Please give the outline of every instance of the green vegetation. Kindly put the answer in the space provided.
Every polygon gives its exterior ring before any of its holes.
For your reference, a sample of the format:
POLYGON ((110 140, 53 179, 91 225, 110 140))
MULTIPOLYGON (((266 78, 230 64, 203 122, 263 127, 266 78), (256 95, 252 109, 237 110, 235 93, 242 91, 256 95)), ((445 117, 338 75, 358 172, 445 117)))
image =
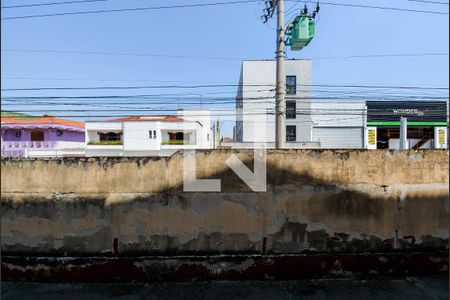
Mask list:
POLYGON ((163 145, 181 145, 188 144, 188 142, 183 140, 170 140, 168 141, 164 141, 160 143, 163 145))
POLYGON ((122 141, 92 141, 88 142, 88 145, 121 145, 123 144, 122 141))
POLYGON ((37 116, 33 116, 21 113, 14 112, 10 111, 1 111, 1 117, 10 117, 26 119, 38 118, 37 116))

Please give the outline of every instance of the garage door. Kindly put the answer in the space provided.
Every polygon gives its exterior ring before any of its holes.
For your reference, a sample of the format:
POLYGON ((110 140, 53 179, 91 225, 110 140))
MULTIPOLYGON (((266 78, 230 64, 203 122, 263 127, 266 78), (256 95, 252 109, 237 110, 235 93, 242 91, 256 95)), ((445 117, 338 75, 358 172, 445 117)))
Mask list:
POLYGON ((314 127, 313 130, 313 137, 314 141, 320 142, 321 148, 335 148, 339 149, 348 148, 363 148, 363 127, 314 127))

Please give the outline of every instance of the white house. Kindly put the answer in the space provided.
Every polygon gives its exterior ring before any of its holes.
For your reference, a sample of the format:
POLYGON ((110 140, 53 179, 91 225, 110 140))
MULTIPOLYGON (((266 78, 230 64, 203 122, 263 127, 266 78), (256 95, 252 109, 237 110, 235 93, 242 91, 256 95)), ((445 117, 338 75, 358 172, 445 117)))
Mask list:
POLYGON ((143 116, 133 116, 124 118, 102 121, 90 121, 86 122, 86 156, 169 156, 181 149, 210 149, 212 137, 210 123, 210 112, 207 110, 179 110, 176 116, 160 116, 155 115, 143 116))

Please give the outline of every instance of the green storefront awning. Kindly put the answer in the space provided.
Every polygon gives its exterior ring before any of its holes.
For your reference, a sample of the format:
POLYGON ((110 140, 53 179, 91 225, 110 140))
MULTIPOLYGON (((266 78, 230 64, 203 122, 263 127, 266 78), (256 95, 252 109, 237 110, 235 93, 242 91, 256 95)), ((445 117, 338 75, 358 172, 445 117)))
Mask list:
MULTIPOLYGON (((410 126, 446 126, 449 124, 446 122, 407 122, 407 125, 410 126)), ((373 122, 367 122, 367 126, 400 126, 400 122, 398 121, 377 121, 373 122)))

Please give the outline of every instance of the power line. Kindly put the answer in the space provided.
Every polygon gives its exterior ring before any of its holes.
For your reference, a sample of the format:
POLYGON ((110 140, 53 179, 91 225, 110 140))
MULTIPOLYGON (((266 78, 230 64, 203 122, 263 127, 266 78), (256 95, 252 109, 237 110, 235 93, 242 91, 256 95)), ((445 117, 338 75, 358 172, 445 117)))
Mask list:
MULTIPOLYGON (((188 8, 205 7, 227 5, 243 4, 259 2, 261 0, 242 0, 238 1, 222 2, 209 3, 193 4, 189 4, 166 6, 145 7, 129 8, 116 9, 102 10, 82 11, 68 12, 45 14, 40 14, 17 16, 3 18, 0 20, 26 19, 33 18, 39 18, 61 16, 75 15, 92 14, 116 12, 128 12, 135 11, 156 10, 169 9, 188 8)), ((341 3, 325 2, 321 2, 321 4, 336 6, 350 7, 357 8, 365 8, 387 10, 408 12, 417 13, 421 13, 441 15, 448 15, 447 12, 434 11, 410 9, 406 8, 391 7, 379 6, 372 6, 359 4, 341 3)), ((300 0, 287 0, 293 2, 297 2, 300 0)))
POLYGON ((82 54, 105 55, 127 56, 138 57, 149 57, 172 58, 181 58, 196 59, 219 60, 237 60, 241 61, 244 58, 224 57, 197 56, 177 55, 156 54, 134 53, 114 52, 92 51, 65 50, 33 50, 11 49, 3 49, 0 51, 5 52, 40 53, 45 53, 68 54, 82 54))
MULTIPOLYGON (((1 89, 1 91, 27 91, 50 90, 95 90, 112 89, 116 90, 129 89, 183 89, 211 88, 226 87, 274 87, 276 84, 212 84, 210 85, 152 85, 130 86, 105 86, 83 87, 44 87, 22 88, 17 88, 1 89)), ((320 84, 298 84, 295 86, 318 87, 352 88, 381 89, 400 89, 423 90, 448 90, 448 87, 431 87, 409 86, 398 86, 388 85, 384 86, 380 85, 342 85, 320 84)))
POLYGON ((313 60, 323 60, 342 59, 363 58, 377 58, 398 57, 410 57, 431 56, 447 56, 450 54, 448 53, 442 53, 436 52, 438 53, 403 53, 383 54, 379 54, 357 55, 345 56, 323 57, 315 57, 310 59, 313 60))
MULTIPOLYGON (((326 2, 320 1, 320 5, 340 6, 344 7, 361 8, 375 9, 384 10, 399 11, 417 13, 433 14, 440 15, 448 15, 448 13, 446 12, 435 11, 421 10, 412 9, 395 7, 377 6, 373 6, 360 4, 344 3, 340 3, 326 2)), ((296 2, 301 0, 288 0, 286 1, 296 2)))
MULTIPOLYGON (((4 101, 15 100, 30 100, 57 99, 69 101, 85 99, 91 101, 94 99, 102 99, 106 101, 146 101, 153 101, 156 99, 164 99, 165 102, 174 100, 179 101, 183 99, 189 100, 196 99, 210 99, 214 101, 235 100, 269 99, 274 97, 274 89, 259 89, 257 90, 250 90, 247 92, 260 93, 260 95, 252 95, 252 97, 240 97, 239 94, 235 96, 207 97, 203 95, 216 95, 224 92, 203 92, 187 94, 173 93, 144 94, 134 95, 91 95, 67 96, 63 95, 53 96, 14 96, 2 97, 4 101)), ((415 92, 414 94, 406 93, 401 89, 397 91, 392 89, 384 90, 373 89, 371 90, 358 89, 344 90, 327 90, 319 89, 313 91, 309 90, 296 90, 300 93, 305 92, 304 96, 289 96, 288 99, 311 98, 317 98, 318 96, 310 96, 317 94, 332 94, 328 96, 320 96, 321 98, 346 97, 379 97, 394 98, 398 97, 403 98, 448 98, 448 94, 447 90, 410 90, 415 92)))
MULTIPOLYGON (((136 53, 114 52, 92 51, 68 50, 34 50, 12 49, 1 49, 2 52, 32 53, 46 53, 69 54, 105 55, 129 56, 136 57, 144 57, 177 58, 196 59, 217 60, 231 60, 242 61, 246 58, 229 57, 225 57, 199 56, 177 55, 156 54, 136 53)), ((341 56, 319 57, 313 57, 308 59, 313 60, 324 60, 343 59, 366 58, 377 58, 400 57, 410 57, 433 56, 447 56, 450 54, 446 52, 429 52, 427 53, 396 53, 374 54, 357 55, 341 56)))
MULTIPOLYGON (((160 80, 133 79, 113 78, 89 78, 79 77, 71 78, 67 77, 63 78, 43 77, 2 77, 1 80, 28 80, 51 81, 79 81, 118 82, 136 82, 169 83, 195 83, 190 81, 160 80)), ((227 91, 203 92, 201 94, 215 94, 236 93, 235 89, 227 91)), ((180 93, 171 93, 169 94, 158 94, 155 96, 180 96, 180 93)), ((329 90, 315 89, 311 92, 336 92, 336 90, 329 90)), ((263 90, 260 89, 256 90, 250 90, 250 92, 254 92, 273 91, 273 89, 269 90, 263 90)), ((195 82, 198 83, 218 83, 216 82, 208 82, 203 81, 199 82, 195 82)), ((183 93, 183 95, 199 95, 197 94, 189 94, 183 93)), ((426 84, 416 84, 419 86, 426 86, 426 84)), ((254 84, 266 84, 264 83, 258 83, 258 82, 254 84)), ((430 87, 437 87, 435 86, 427 86, 430 87)), ((351 91, 352 94, 356 91, 351 91)), ((244 84, 240 86, 245 86, 244 84)), ((267 85, 270 86, 270 84, 267 85)))
MULTIPOLYGON (((141 116, 146 114, 83 114, 71 115, 66 114, 62 115, 58 115, 55 117, 64 118, 116 118, 120 117, 141 116)), ((247 113, 243 116, 271 116, 275 115, 275 112, 268 112, 266 113, 247 113)), ((219 114, 213 113, 209 115, 212 117, 234 117, 237 116, 233 113, 223 113, 219 114)), ((357 116, 353 119, 360 119, 364 117, 364 112, 359 113, 353 113, 343 114, 343 116, 357 116)), ((303 114, 297 113, 298 115, 307 116, 325 116, 336 115, 336 113, 324 114, 303 114)), ((170 115, 175 115, 176 110, 165 111, 168 114, 151 114, 151 116, 170 115)), ((448 114, 445 115, 441 114, 431 114, 427 116, 434 117, 448 117, 448 114)), ((371 114, 371 116, 377 117, 392 116, 388 114, 371 114)), ((273 121, 264 121, 262 122, 253 122, 256 123, 263 123, 267 124, 274 123, 273 121)), ((150 111, 152 110, 147 110, 147 112, 158 112, 165 113, 161 110, 150 111)), ((191 117, 200 117, 205 115, 200 114, 198 115, 192 114, 191 117)), ((326 120, 340 120, 340 118, 330 118, 326 120)), ((87 111, 75 111, 78 113, 87 113, 87 111)), ((26 111, 16 111, 22 113, 26 113, 26 111)), ((301 123, 301 121, 297 119, 296 123, 301 123)), ((310 122, 312 121, 306 120, 304 122, 310 122)), ((146 111, 137 111, 142 113, 146 111)))
MULTIPOLYGON (((223 105, 232 104, 235 110, 236 99, 230 98, 216 99, 218 98, 198 99, 169 99, 163 98, 147 99, 143 102, 134 100, 131 102, 117 101, 119 100, 104 102, 99 100, 103 99, 91 98, 95 101, 83 102, 79 101, 75 102, 54 101, 59 99, 36 99, 21 98, 17 99, 3 99, 2 107, 11 106, 17 107, 30 106, 53 106, 62 106, 67 107, 74 106, 107 107, 114 107, 123 109, 132 108, 141 108, 146 105, 160 105, 166 108, 172 106, 188 105, 192 106, 201 105, 221 105, 223 110, 225 107, 223 105)), ((323 97, 314 96, 310 97, 300 97, 290 98, 286 101, 306 100, 309 101, 318 101, 322 104, 326 103, 339 104, 354 104, 372 100, 383 101, 387 103, 391 101, 405 101, 406 98, 409 101, 430 101, 429 106, 438 105, 448 101, 448 97, 401 97, 397 98, 389 96, 382 96, 378 97, 368 96, 357 97, 353 98, 348 96, 344 97, 335 96, 331 97, 323 97)), ((266 104, 275 104, 274 96, 270 97, 263 97, 245 98, 249 103, 266 104)), ((128 97, 122 100, 131 101, 128 97)))
POLYGON ((404 1, 414 2, 430 4, 445 5, 447 5, 448 7, 449 3, 447 2, 432 1, 426 0, 406 0, 404 1))
POLYGON ((46 6, 60 5, 77 4, 83 3, 100 2, 105 2, 110 0, 76 0, 74 1, 58 2, 42 3, 26 4, 18 5, 6 6, 2 6, 1 9, 21 8, 35 7, 46 6))
POLYGON ((171 9, 188 8, 209 7, 216 6, 231 5, 253 3, 261 1, 259 0, 237 0, 239 1, 219 2, 211 3, 189 4, 166 6, 143 7, 131 8, 114 9, 104 10, 80 11, 45 14, 41 14, 18 16, 2 18, 1 20, 23 19, 34 18, 39 18, 59 16, 75 15, 90 14, 107 13, 114 12, 128 12, 135 11, 156 10, 171 9))
MULTIPOLYGON (((291 111, 301 115, 315 114, 320 115, 332 115, 337 113, 342 114, 352 114, 356 113, 360 114, 365 113, 369 110, 366 108, 354 108, 352 109, 348 108, 344 109, 332 108, 311 108, 309 109, 298 109, 291 111)), ((52 109, 52 111, 65 112, 86 112, 90 111, 103 112, 107 111, 110 112, 121 112, 144 111, 172 111, 175 109, 148 107, 141 107, 139 108, 126 108, 119 110, 118 109, 112 110, 103 110, 105 109, 97 110, 75 109, 71 110, 63 109, 65 110, 52 109)), ((268 112, 274 111, 274 108, 262 108, 260 109, 256 109, 246 110, 242 113, 249 112, 259 112, 264 115, 264 111, 268 112)), ((392 113, 386 112, 382 110, 371 110, 371 114, 377 116, 382 116, 387 115, 392 116, 392 113)), ((446 113, 448 109, 436 109, 428 112, 427 116, 429 116, 440 113, 446 113)), ((218 112, 234 111, 236 108, 218 108, 214 109, 209 109, 209 111, 218 112)), ((20 110, 23 112, 37 112, 44 111, 41 109, 31 109, 27 110, 20 110)), ((430 108, 433 106, 429 106, 430 108)))
MULTIPOLYGON (((234 84, 212 84, 210 85, 157 85, 135 86, 107 86, 97 87, 99 86, 93 87, 45 87, 25 88, 21 88, 1 89, 1 91, 26 91, 49 90, 90 90, 115 89, 119 90, 126 89, 169 89, 167 88, 174 89, 188 89, 207 88, 230 87, 239 87, 244 85, 234 84)), ((273 85, 255 84, 246 85, 244 86, 250 87, 262 87, 271 86, 273 85)))
MULTIPOLYGON (((293 4, 286 12, 286 14, 285 12, 286 17, 290 15, 292 13, 294 13, 298 5, 302 3, 302 1, 298 1, 298 2, 293 4)), ((307 3, 305 2, 310 2, 308 1, 304 1, 305 5, 307 3)))

